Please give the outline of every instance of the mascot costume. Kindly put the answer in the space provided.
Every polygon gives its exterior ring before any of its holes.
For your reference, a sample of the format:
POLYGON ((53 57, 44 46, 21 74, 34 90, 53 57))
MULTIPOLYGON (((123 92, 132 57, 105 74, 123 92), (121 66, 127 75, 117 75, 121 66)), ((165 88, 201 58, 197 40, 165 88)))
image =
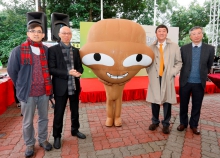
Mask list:
POLYGON ((123 90, 126 83, 134 76, 138 73, 140 69, 148 67, 152 62, 154 58, 154 55, 152 51, 146 44, 146 34, 142 26, 136 23, 129 20, 121 19, 106 19, 98 22, 93 25, 89 31, 86 44, 80 49, 80 54, 83 64, 92 69, 94 73, 104 85, 106 93, 106 107, 107 117, 105 125, 109 127, 114 125, 117 126, 122 126, 121 114, 123 90))

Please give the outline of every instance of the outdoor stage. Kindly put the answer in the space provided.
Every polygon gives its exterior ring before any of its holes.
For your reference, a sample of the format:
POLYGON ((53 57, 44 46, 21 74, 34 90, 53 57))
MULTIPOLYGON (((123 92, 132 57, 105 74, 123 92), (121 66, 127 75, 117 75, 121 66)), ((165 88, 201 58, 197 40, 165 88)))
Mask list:
MULTIPOLYGON (((105 102, 106 100, 106 96, 104 86, 97 78, 81 78, 81 84, 82 90, 80 95, 80 99, 82 103, 91 102, 93 103, 98 102, 105 102)), ((147 91, 149 80, 148 81, 148 76, 138 76, 134 77, 126 84, 123 92, 123 96, 122 100, 124 101, 139 100, 145 100, 146 98, 147 91)), ((215 93, 219 93, 220 91, 220 90, 214 83, 207 81, 206 86, 205 93, 209 93, 210 94, 215 93)), ((179 77, 178 75, 175 79, 175 85, 177 101, 179 102, 179 77)))

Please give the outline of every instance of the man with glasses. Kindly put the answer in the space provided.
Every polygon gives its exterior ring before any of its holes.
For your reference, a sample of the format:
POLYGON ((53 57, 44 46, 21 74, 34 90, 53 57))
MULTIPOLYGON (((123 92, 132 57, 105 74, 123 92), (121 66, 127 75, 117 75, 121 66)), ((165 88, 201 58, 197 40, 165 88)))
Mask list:
POLYGON ((22 124, 23 130, 23 135, 24 141, 27 147, 25 153, 25 157, 30 157, 34 155, 35 136, 35 132, 33 122, 36 107, 38 110, 38 141, 41 147, 48 151, 52 149, 52 145, 47 141, 48 135, 48 115, 49 97, 52 93, 52 84, 48 68, 47 58, 48 50, 41 42, 45 35, 43 32, 42 26, 37 23, 32 23, 28 26, 27 37, 28 37, 26 41, 12 50, 9 58, 8 63, 7 71, 15 86, 16 91, 16 95, 21 104, 21 112, 23 115, 23 120, 22 124))
POLYGON ((189 123, 191 129, 194 134, 199 135, 200 131, 197 129, 201 110, 202 102, 204 95, 204 90, 206 85, 207 75, 210 71, 213 63, 214 57, 214 47, 204 43, 202 43, 203 35, 203 28, 198 26, 194 26, 196 27, 191 28, 189 32, 190 38, 192 42, 188 44, 181 47, 181 54, 183 65, 181 69, 179 81, 180 89, 180 114, 179 112, 180 118, 180 124, 177 128, 178 131, 183 131, 188 125, 188 106, 191 95, 192 99, 192 106, 191 115, 189 123))
POLYGON ((59 31, 60 42, 56 45, 49 48, 49 70, 52 77, 54 92, 55 105, 54 110, 53 132, 54 142, 54 148, 59 149, 61 146, 61 136, 63 125, 63 117, 68 98, 69 99, 71 115, 71 132, 72 136, 76 136, 81 139, 85 139, 87 137, 78 130, 80 126, 79 119, 79 105, 80 83, 80 77, 83 72, 83 68, 78 49, 71 46, 70 41, 72 37, 72 33, 70 28, 64 25, 59 31))

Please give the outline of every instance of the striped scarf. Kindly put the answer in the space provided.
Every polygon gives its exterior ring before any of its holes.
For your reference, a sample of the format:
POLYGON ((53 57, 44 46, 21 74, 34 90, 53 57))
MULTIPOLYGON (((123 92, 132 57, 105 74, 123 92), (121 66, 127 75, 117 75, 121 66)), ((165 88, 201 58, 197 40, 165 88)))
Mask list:
POLYGON ((42 42, 36 43, 38 42, 33 42, 31 39, 27 38, 27 40, 23 43, 21 45, 21 64, 24 65, 32 65, 33 62, 32 57, 31 51, 30 49, 30 45, 35 47, 39 47, 40 51, 40 61, 42 69, 42 73, 44 80, 46 92, 47 97, 48 96, 52 94, 52 85, 51 78, 49 72, 47 59, 45 54, 45 50, 44 50, 42 42))

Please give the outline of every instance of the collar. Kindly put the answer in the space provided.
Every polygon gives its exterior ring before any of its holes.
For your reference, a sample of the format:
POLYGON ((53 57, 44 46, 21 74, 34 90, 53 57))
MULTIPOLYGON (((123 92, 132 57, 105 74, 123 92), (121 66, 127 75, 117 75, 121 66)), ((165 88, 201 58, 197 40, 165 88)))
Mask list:
POLYGON ((60 43, 61 45, 62 46, 66 49, 70 49, 71 47, 70 43, 68 46, 66 45, 61 41, 60 43))
POLYGON ((196 45, 193 43, 192 42, 192 47, 199 46, 197 47, 201 47, 202 46, 202 42, 201 42, 197 45, 196 45))
POLYGON ((163 48, 165 48, 167 42, 166 41, 166 40, 162 43, 157 42, 157 46, 159 49, 161 43, 162 45, 163 43, 163 48))

